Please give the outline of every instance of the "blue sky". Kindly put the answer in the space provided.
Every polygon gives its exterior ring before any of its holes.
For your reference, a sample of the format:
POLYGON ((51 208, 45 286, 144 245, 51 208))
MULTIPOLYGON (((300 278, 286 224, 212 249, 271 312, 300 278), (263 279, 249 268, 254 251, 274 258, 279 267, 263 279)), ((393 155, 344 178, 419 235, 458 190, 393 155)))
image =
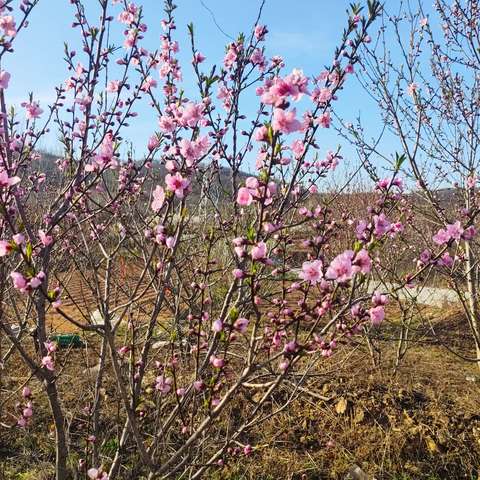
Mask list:
MULTIPOLYGON (((2 67, 12 74, 7 101, 17 105, 24 100, 32 89, 43 106, 54 98, 54 86, 64 81, 68 76, 63 59, 63 41, 79 50, 78 29, 71 28, 74 10, 68 0, 41 0, 31 16, 29 28, 21 33, 15 44, 15 55, 6 55, 2 67)), ((268 54, 281 54, 287 63, 287 72, 296 67, 303 69, 307 75, 317 75, 331 62, 333 52, 346 23, 349 0, 267 0, 262 19, 269 29, 267 42, 268 54)), ((224 46, 229 40, 216 26, 209 9, 214 13, 216 21, 226 33, 235 38, 240 31, 248 31, 255 19, 260 2, 256 0, 203 0, 204 7, 201 0, 177 0, 178 8, 176 12, 177 36, 180 43, 184 80, 188 87, 192 78, 188 67, 191 54, 187 47, 186 26, 190 21, 194 22, 198 47, 207 57, 207 62, 220 63, 223 57, 224 46)), ((344 118, 353 122, 360 111, 363 117, 373 112, 373 107, 354 77, 342 94, 335 108, 344 118)), ((132 124, 125 136, 133 141, 139 155, 143 152, 142 148, 156 127, 156 118, 146 105, 139 109, 140 116, 132 124)), ((140 0, 136 3, 143 5, 149 29, 146 36, 146 47, 152 50, 156 48, 161 31, 159 23, 163 16, 161 0, 140 0)), ((355 157, 355 152, 331 131, 321 133, 320 144, 326 144, 323 150, 334 149, 341 142, 346 156, 355 157)), ((53 133, 43 142, 42 147, 51 150, 59 150, 53 133)), ((85 4, 93 13, 97 2, 93 0, 85 0, 85 4)), ((116 16, 119 11, 119 5, 112 8, 116 16)), ((255 106, 252 100, 252 114, 255 106)))

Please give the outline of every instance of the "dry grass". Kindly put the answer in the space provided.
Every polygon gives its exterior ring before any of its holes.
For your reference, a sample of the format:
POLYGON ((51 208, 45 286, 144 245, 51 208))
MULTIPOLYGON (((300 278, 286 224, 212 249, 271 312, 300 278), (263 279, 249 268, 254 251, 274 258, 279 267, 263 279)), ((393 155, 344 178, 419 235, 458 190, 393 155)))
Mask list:
MULTIPOLYGON (((254 445, 254 453, 249 457, 227 457, 225 467, 212 470, 205 477, 213 480, 342 479, 354 463, 378 480, 455 479, 478 480, 480 463, 480 376, 476 366, 462 360, 446 349, 445 345, 467 356, 472 354, 465 322, 458 312, 423 310, 421 320, 415 324, 417 343, 413 344, 395 376, 391 375, 395 345, 391 340, 398 327, 393 308, 389 316, 392 321, 386 322, 375 342, 382 352, 380 365, 373 366, 365 346, 339 348, 337 354, 320 364, 305 386, 308 391, 297 397, 290 407, 250 432, 244 440, 254 445), (432 338, 432 326, 437 336, 432 338)), ((28 431, 0 428, 0 479, 45 480, 52 478, 52 462, 54 458, 53 428, 47 404, 36 394, 35 423, 28 431)), ((90 400, 87 385, 91 381, 85 373, 75 370, 74 365, 94 364, 98 355, 98 344, 92 339, 87 350, 76 350, 65 356, 69 365, 61 379, 62 398, 67 411, 74 412, 69 419, 71 436, 78 453, 84 448, 85 427, 79 419, 78 410, 90 400)), ((21 387, 29 373, 20 365, 3 379, 3 394, 21 387)), ((103 428, 115 432, 115 416, 120 408, 118 399, 107 394, 105 398, 105 411, 110 413, 103 428)), ((245 390, 230 409, 240 411, 255 402, 256 393, 245 390)), ((282 404, 287 394, 292 394, 292 388, 288 387, 274 396, 263 408, 266 414, 282 404)), ((65 331, 65 326, 53 316, 51 329, 65 331)), ((114 391, 113 377, 108 377, 105 391, 114 391)), ((2 423, 12 424, 4 408, 2 423)), ((125 479, 136 480, 140 477, 126 474, 125 479)), ((108 458, 109 444, 101 447, 108 458)), ((72 454, 72 467, 78 460, 78 455, 72 454)), ((85 297, 83 308, 92 308, 85 297)), ((77 282, 78 305, 81 287, 77 282)), ((74 311, 78 306, 66 305, 74 311)))
POLYGON ((357 351, 351 357, 345 351, 335 359, 336 373, 308 383, 308 390, 330 398, 324 402, 312 395, 304 395, 296 401, 289 410, 271 420, 252 440, 258 446, 250 461, 231 462, 227 476, 223 473, 214 478, 247 479, 344 479, 351 465, 356 464, 377 480, 388 479, 408 480, 425 479, 479 479, 480 455, 480 415, 479 378, 477 366, 462 361, 439 345, 432 345, 411 348, 396 376, 391 376, 388 369, 392 360, 392 349, 384 344, 383 364, 377 368, 371 366, 365 352, 357 351))

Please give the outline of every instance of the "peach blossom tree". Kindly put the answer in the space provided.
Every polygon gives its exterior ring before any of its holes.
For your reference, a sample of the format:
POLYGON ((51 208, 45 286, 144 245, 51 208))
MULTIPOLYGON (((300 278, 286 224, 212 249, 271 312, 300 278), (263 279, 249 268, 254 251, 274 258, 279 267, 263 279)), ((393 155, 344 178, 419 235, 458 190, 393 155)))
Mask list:
MULTIPOLYGON (((376 252, 403 231, 394 209, 403 198, 398 174, 378 185, 378 201, 363 218, 335 218, 334 198, 326 201, 321 191, 324 180, 341 160, 340 152, 319 147, 322 130, 330 127, 332 107, 353 74, 359 53, 370 41, 367 31, 380 12, 380 3, 370 0, 364 9, 352 4, 339 45, 327 67, 309 77, 300 69, 286 71, 282 57, 266 58, 265 43, 269 32, 259 16, 251 31, 228 44, 221 64, 208 66, 193 25, 188 25, 192 63, 184 67, 179 61, 173 1, 166 0, 160 43, 154 52, 143 45, 147 26, 142 7, 131 2, 98 0, 101 17, 93 22, 85 1, 71 0, 80 49, 65 45, 64 58, 68 74, 51 105, 40 104, 32 93, 17 110, 8 103, 9 72, 0 70, 0 164, 1 348, 3 385, 13 385, 2 403, 0 427, 27 436, 33 430, 48 444, 50 432, 42 418, 51 418, 54 426, 56 479, 172 478, 172 474, 198 478, 224 466, 234 457, 256 454, 251 431, 287 407, 319 362, 327 362, 337 349, 384 321, 387 296, 367 289, 376 252), (125 136, 143 101, 156 118, 142 155, 134 155, 125 136), (55 129, 64 151, 55 162, 39 152, 40 139, 55 129), (196 94, 187 98, 182 79, 183 68, 192 68, 196 81, 196 94), (82 347, 59 342, 62 329, 81 333, 82 347), (348 249, 338 253, 335 244, 348 228, 354 237, 348 249), (256 114, 248 117, 242 111, 245 99, 256 103, 256 114), (124 36, 114 39, 109 25, 120 22, 124 36), (246 391, 261 392, 255 404, 245 402, 246 391), (282 387, 284 392, 273 409, 269 403, 282 387), (297 263, 295 254, 302 247, 306 261, 297 263), (14 372, 25 380, 13 383, 14 372), (79 303, 79 284, 85 300, 79 303)), ((14 54, 15 43, 38 1, 23 0, 18 7, 8 0, 0 2, 0 59, 14 54)))

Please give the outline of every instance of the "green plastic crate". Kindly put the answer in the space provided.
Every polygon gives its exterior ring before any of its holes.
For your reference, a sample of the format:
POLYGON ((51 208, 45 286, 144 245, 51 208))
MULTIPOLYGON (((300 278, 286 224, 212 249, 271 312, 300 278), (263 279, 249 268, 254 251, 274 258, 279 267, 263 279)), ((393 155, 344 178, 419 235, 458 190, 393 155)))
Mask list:
POLYGON ((84 346, 83 342, 78 334, 58 334, 50 336, 50 340, 57 343, 59 348, 65 348, 70 347, 79 348, 84 346))

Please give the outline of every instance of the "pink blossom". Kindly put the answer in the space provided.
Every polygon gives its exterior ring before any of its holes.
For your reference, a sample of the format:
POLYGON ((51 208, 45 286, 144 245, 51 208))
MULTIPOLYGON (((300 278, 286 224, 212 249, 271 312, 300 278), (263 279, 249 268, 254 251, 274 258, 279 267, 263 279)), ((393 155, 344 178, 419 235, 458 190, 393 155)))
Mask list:
POLYGON ((5 89, 9 88, 8 87, 10 78, 11 78, 10 73, 4 70, 0 70, 0 88, 5 89))
POLYGON ((118 21, 124 24, 129 25, 135 21, 135 15, 132 13, 126 10, 124 11, 122 11, 118 16, 118 21))
POLYGON ((258 242, 252 249, 251 252, 251 256, 253 260, 261 260, 265 258, 267 254, 267 246, 265 242, 261 241, 262 242, 258 242))
POLYGON ((41 272, 40 273, 33 277, 32 277, 28 283, 29 284, 27 285, 33 289, 39 288, 42 283, 45 277, 45 273, 41 272))
POLYGON ((254 30, 254 35, 257 40, 260 41, 264 40, 265 36, 268 32, 268 30, 266 26, 262 25, 257 25, 254 30))
POLYGON ((43 343, 48 353, 52 353, 56 352, 57 348, 57 344, 55 342, 49 341, 47 341, 43 343))
POLYGON ((216 357, 213 354, 210 358, 210 362, 213 367, 216 368, 223 368, 225 364, 225 362, 222 358, 216 357))
POLYGON ((320 260, 313 260, 315 261, 310 261, 302 263, 302 270, 299 274, 299 277, 306 281, 308 281, 313 284, 319 283, 323 276, 323 272, 322 270, 323 266, 323 262, 320 260))
POLYGON ((14 36, 15 36, 17 32, 16 28, 16 24, 13 17, 11 15, 8 15, 0 17, 0 28, 4 30, 4 35, 13 37, 14 36))
POLYGON ((272 233, 278 230, 281 227, 278 225, 273 224, 270 222, 265 222, 262 226, 265 232, 270 233, 272 233))
POLYGON ((153 200, 151 206, 151 207, 154 212, 158 212, 161 208, 162 207, 165 200, 165 193, 164 189, 160 186, 157 186, 153 192, 153 200))
POLYGON ((233 44, 229 47, 229 48, 224 58, 224 66, 228 69, 229 69, 233 66, 237 59, 237 52, 233 44))
POLYGON ((429 263, 431 259, 431 252, 428 250, 426 249, 420 254, 419 259, 420 263, 425 265, 429 263))
POLYGON ((25 386, 22 391, 22 396, 25 398, 30 398, 32 394, 31 389, 27 386, 25 386))
POLYGON ((175 127, 175 123, 173 118, 169 116, 165 115, 162 115, 159 120, 159 126, 161 131, 165 133, 170 133, 174 131, 175 127))
POLYGON ((432 237, 433 240, 436 244, 441 245, 446 243, 450 240, 450 236, 446 230, 444 229, 439 229, 437 233, 432 237))
POLYGON ((21 244, 22 246, 25 242, 25 237, 23 234, 19 233, 16 234, 12 236, 14 237, 12 237, 15 243, 20 246, 21 244))
POLYGON ((454 260, 449 253, 450 252, 445 252, 442 256, 437 262, 439 266, 443 266, 447 268, 451 268, 453 266, 454 262, 454 260))
POLYGON ((202 137, 194 141, 186 139, 182 139, 179 144, 180 150, 181 155, 185 158, 187 166, 191 167, 205 154, 208 149, 209 145, 208 137, 202 137))
POLYGON ((245 183, 247 188, 251 189, 249 190, 254 190, 258 189, 259 185, 259 182, 257 178, 253 177, 248 177, 245 183))
POLYGON ((266 67, 266 61, 262 51, 263 50, 256 48, 250 57, 250 61, 253 65, 257 66, 260 72, 264 71, 266 67))
POLYGON ((330 264, 326 272, 326 278, 330 280, 336 280, 340 283, 344 283, 351 279, 355 270, 352 267, 352 260, 355 253, 351 250, 347 250, 341 254, 336 257, 330 264))
POLYGON ((370 272, 372 263, 368 252, 366 249, 362 249, 357 253, 353 262, 354 270, 362 273, 366 274, 370 272))
POLYGON ((312 100, 317 103, 319 103, 323 105, 327 104, 332 98, 333 95, 331 90, 325 87, 320 89, 315 89, 312 94, 312 100))
POLYGON ((92 480, 109 480, 109 475, 105 472, 100 468, 98 469, 94 468, 90 468, 87 472, 88 477, 92 480))
POLYGON ((381 190, 386 190, 392 186, 396 186, 401 192, 403 189, 403 181, 401 178, 395 177, 397 178, 386 178, 382 179, 377 182, 377 188, 381 190))
POLYGON ((43 230, 39 230, 38 233, 40 239, 43 245, 46 247, 52 244, 53 242, 53 237, 49 235, 46 234, 43 230))
POLYGON ((199 64, 203 62, 206 58, 202 53, 198 52, 197 51, 194 55, 193 59, 193 63, 195 64, 199 64))
POLYGON ((42 367, 46 368, 47 370, 54 371, 54 362, 51 356, 49 355, 42 357, 42 361, 41 363, 42 367))
POLYGON ((218 89, 217 94, 217 98, 222 101, 224 109, 228 111, 231 108, 233 95, 232 90, 227 87, 224 83, 220 83, 218 89))
POLYGON ((297 159, 301 157, 304 154, 305 150, 305 144, 300 140, 296 140, 292 142, 291 149, 297 159))
POLYGON ((18 426, 25 428, 26 427, 28 423, 26 418, 22 416, 22 417, 19 418, 17 422, 18 426))
POLYGON ((6 256, 7 255, 12 251, 12 247, 10 243, 10 242, 4 240, 0 240, 0 257, 6 256))
POLYGON ((300 100, 304 95, 309 93, 307 89, 308 85, 308 78, 304 74, 302 70, 297 69, 293 69, 291 74, 290 74, 284 79, 286 83, 290 85, 290 94, 295 101, 300 100))
POLYGON ((196 391, 199 392, 203 390, 205 386, 204 382, 202 380, 198 380, 194 382, 193 381, 193 386, 196 391))
POLYGON ((126 36, 125 37, 123 45, 126 50, 127 48, 127 50, 131 48, 135 45, 137 38, 137 32, 134 30, 130 30, 126 36))
POLYGON ((335 169, 338 165, 339 161, 342 157, 338 155, 338 154, 334 152, 329 150, 326 155, 326 159, 318 163, 320 167, 325 167, 331 170, 335 170, 335 169))
POLYGON ((84 73, 86 73, 87 70, 85 68, 82 64, 83 63, 78 62, 76 67, 75 70, 76 76, 77 78, 81 78, 84 73))
POLYGON ((456 222, 452 224, 448 224, 445 229, 439 229, 437 233, 432 237, 433 240, 436 244, 441 245, 448 243, 452 239, 459 240, 462 236, 464 234, 464 230, 461 225, 460 221, 456 221, 456 222))
POLYGON ((251 194, 249 189, 245 187, 240 187, 237 194, 237 203, 241 206, 248 206, 252 204, 253 198, 251 194))
POLYGON ((8 175, 6 171, 7 170, 1 170, 0 173, 0 188, 6 188, 15 185, 21 181, 21 180, 18 176, 10 177, 8 175))
POLYGON ((176 391, 177 396, 182 397, 185 395, 186 389, 181 387, 182 388, 178 388, 176 391))
POLYGON ((372 325, 377 326, 382 323, 385 317, 385 311, 383 306, 377 306, 369 309, 369 314, 372 324, 372 325))
POLYGON ((79 96, 75 97, 74 102, 80 106, 79 108, 82 112, 92 103, 92 99, 93 98, 88 95, 82 95, 84 96, 79 96))
POLYGON ((288 359, 283 359, 279 364, 279 369, 283 372, 285 372, 288 368, 290 364, 290 363, 288 359))
POLYGON ((107 92, 111 93, 115 93, 119 91, 120 87, 120 81, 118 80, 111 80, 113 81, 109 81, 107 85, 107 92))
POLYGON ((94 158, 94 163, 85 165, 85 169, 87 172, 92 171, 97 171, 108 167, 112 169, 116 168, 118 165, 118 161, 114 157, 114 141, 112 132, 107 132, 100 146, 99 150, 96 154, 94 158))
POLYGON ((171 236, 168 236, 165 241, 165 246, 166 244, 167 248, 172 249, 174 248, 176 242, 175 237, 171 236))
POLYGON ((419 88, 418 84, 417 84, 413 82, 409 84, 407 89, 410 96, 414 96, 417 92, 419 88))
POLYGON ((375 215, 373 219, 374 223, 374 233, 378 238, 382 236, 386 233, 390 231, 391 227, 391 223, 390 222, 386 217, 384 213, 379 214, 381 215, 375 215))
POLYGON ((149 76, 147 76, 142 84, 142 85, 140 89, 145 92, 147 92, 152 88, 156 88, 157 86, 157 82, 153 77, 149 76))
POLYGON ((274 111, 272 126, 273 130, 278 132, 282 132, 286 134, 301 130, 302 126, 301 122, 296 119, 296 108, 290 111, 286 111, 282 109, 276 108, 274 111))
POLYGON ((163 375, 161 375, 156 378, 156 382, 155 386, 156 390, 160 391, 161 394, 164 395, 168 394, 171 391, 173 380, 171 377, 166 377, 163 375))
POLYGON ((447 225, 447 226, 446 230, 448 235, 453 239, 458 240, 460 239, 464 231, 461 225, 460 221, 456 221, 455 223, 447 225))
POLYGON ((249 320, 247 318, 243 318, 241 317, 236 320, 234 324, 234 328, 239 331, 239 332, 244 333, 246 332, 249 324, 249 320))
POLYGON ((152 135, 149 139, 147 145, 148 150, 151 151, 159 147, 160 143, 159 139, 157 135, 152 135))
POLYGON ((32 417, 33 416, 33 412, 32 403, 30 402, 28 402, 26 408, 23 409, 22 416, 28 419, 32 417))
POLYGON ((118 355, 121 357, 125 356, 130 350, 130 347, 125 345, 121 347, 117 350, 118 355))
POLYGON ((331 123, 331 119, 330 112, 326 111, 318 117, 314 122, 323 128, 330 128, 331 123))
POLYGON ((178 120, 181 125, 187 127, 187 126, 192 128, 196 126, 203 118, 204 104, 200 103, 196 104, 192 102, 188 102, 183 106, 179 108, 179 116, 178 120))
POLYGON ((10 272, 10 277, 12 278, 13 284, 16 289, 20 290, 20 292, 25 293, 26 291, 27 285, 27 281, 25 277, 19 272, 10 272))
POLYGON ((187 190, 190 184, 190 181, 182 176, 178 171, 175 175, 167 174, 165 180, 167 189, 173 192, 179 198, 183 198, 186 190, 187 190))
MULTIPOLYGON (((240 269, 234 269, 232 272, 235 278, 237 279, 241 279, 245 277, 245 273, 240 269)), ((243 250, 242 248, 242 252, 243 254, 243 250)))
POLYGON ((234 250, 236 254, 239 258, 241 258, 245 257, 246 253, 246 249, 245 246, 237 246, 239 247, 234 247, 234 250))
POLYGON ((468 188, 474 188, 476 184, 477 180, 477 176, 474 174, 467 176, 466 183, 468 188))
POLYGON ((30 120, 31 119, 38 119, 43 112, 43 111, 39 106, 38 102, 33 102, 29 103, 22 103, 22 106, 26 108, 26 118, 30 120))
POLYGON ((261 102, 267 105, 280 106, 290 95, 294 101, 300 100, 304 94, 308 93, 307 87, 308 85, 308 79, 304 76, 303 71, 294 69, 291 74, 284 78, 276 77, 265 86, 261 91, 261 102))
POLYGON ((256 130, 254 136, 255 140, 260 141, 268 141, 268 131, 267 127, 263 125, 257 129, 256 130))
POLYGON ((213 331, 218 333, 222 331, 224 327, 223 321, 220 319, 218 319, 214 321, 212 325, 212 329, 213 331))
POLYGON ((462 235, 462 238, 467 241, 472 240, 476 234, 477 232, 474 226, 472 225, 465 229, 462 235))
POLYGON ((381 293, 377 290, 373 293, 372 298, 372 304, 375 306, 382 305, 386 305, 388 302, 388 297, 384 294, 381 293))

